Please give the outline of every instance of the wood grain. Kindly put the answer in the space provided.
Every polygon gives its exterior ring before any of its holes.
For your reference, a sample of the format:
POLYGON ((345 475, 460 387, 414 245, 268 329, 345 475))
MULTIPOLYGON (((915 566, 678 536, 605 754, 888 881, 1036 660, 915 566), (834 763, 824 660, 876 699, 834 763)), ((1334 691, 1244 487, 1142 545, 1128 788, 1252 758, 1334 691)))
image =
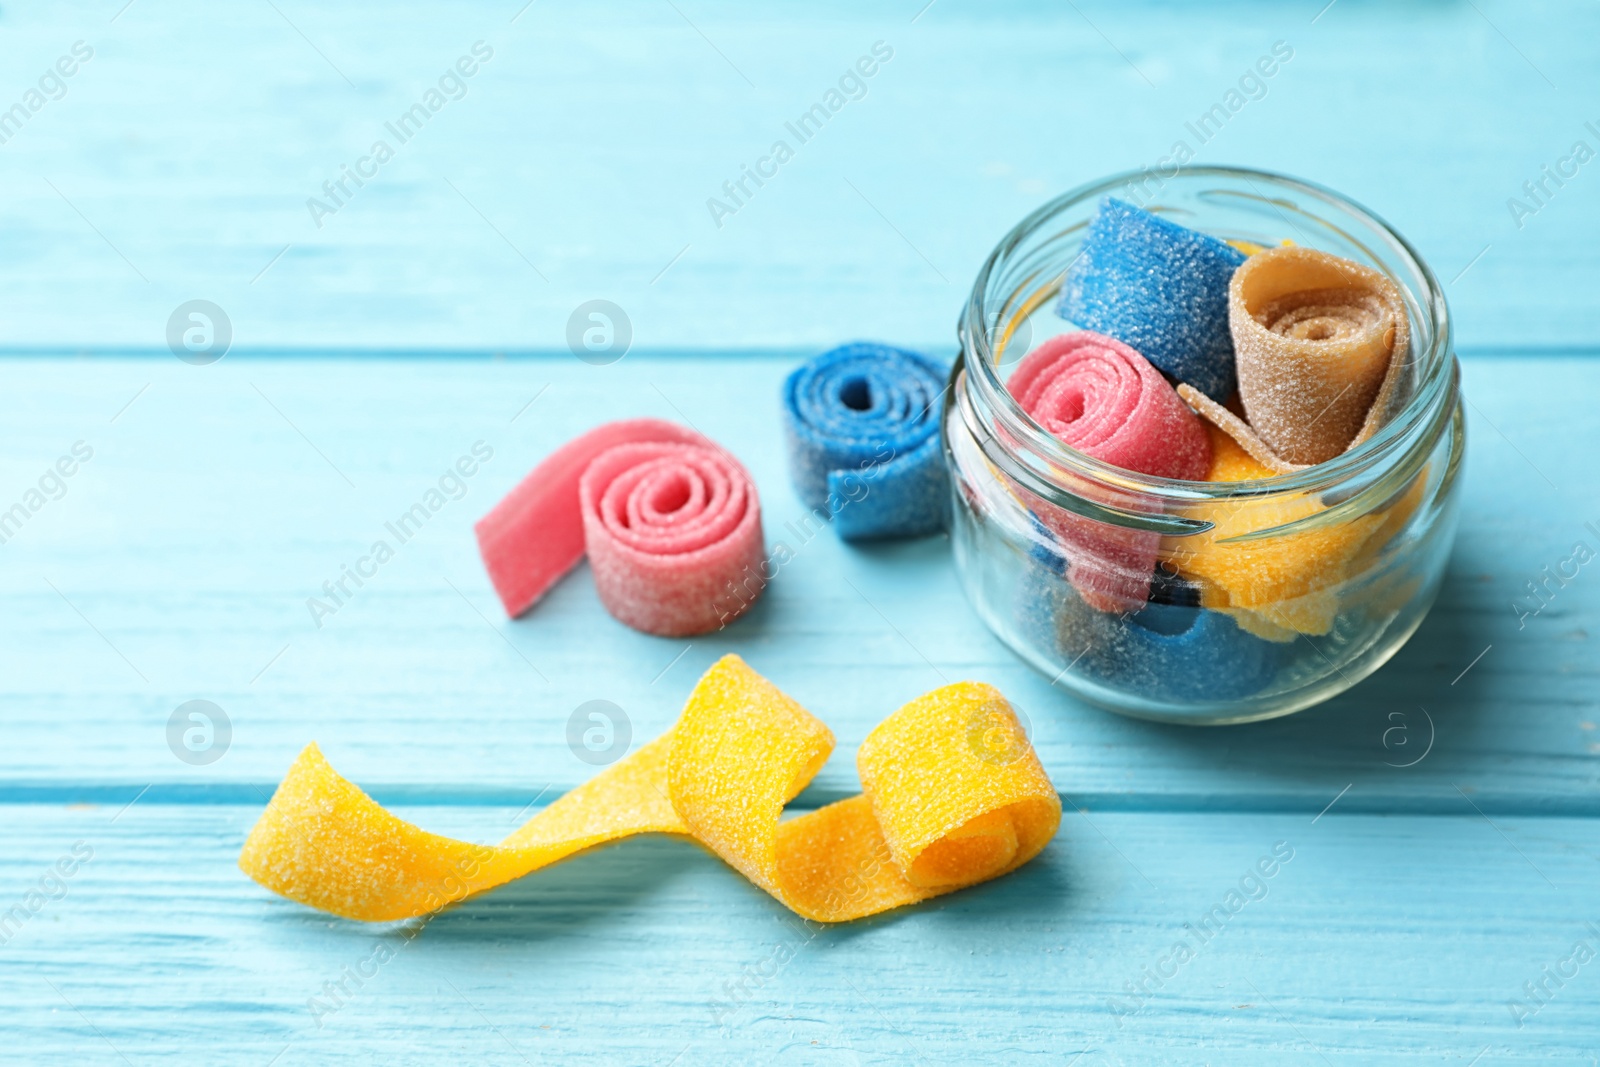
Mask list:
MULTIPOLYGON (((9 844, 0 863, 0 889, 8 906, 79 840, 94 854, 2 949, 8 1038, 39 1057, 142 1064, 177 1056, 219 1062, 306 1064, 336 1060, 633 1063, 797 1062, 856 1063, 1011 1061, 1298 1063, 1470 1062, 1583 1061, 1591 1054, 1600 992, 1587 965, 1519 1028, 1507 1003, 1592 933, 1600 842, 1594 819, 1350 816, 1073 812, 1042 859, 1009 878, 880 918, 835 928, 809 927, 689 841, 647 838, 588 853, 446 913, 417 934, 329 919, 272 896, 244 878, 232 863, 255 806, 138 804, 128 809, 4 805, 9 844), (1191 932, 1275 846, 1291 856, 1203 941, 1191 932), (1162 963, 1183 937, 1196 946, 1191 961, 1162 963), (1143 973, 1146 966, 1169 973, 1158 985, 1143 973), (1142 1004, 1124 984, 1144 982, 1142 1004)), ((517 808, 424 808, 404 811, 434 829, 495 838, 517 821, 517 808)))
POLYGON ((229 311, 240 347, 561 349, 568 316, 581 301, 604 296, 627 308, 642 347, 822 346, 855 335, 919 345, 946 344, 976 268, 1006 230, 1049 197, 1107 174, 1159 163, 1182 139, 1201 162, 1241 163, 1313 178, 1366 204, 1408 235, 1451 288, 1464 343, 1503 346, 1590 344, 1600 324, 1588 287, 1567 281, 1593 268, 1600 176, 1586 166, 1519 226, 1506 203, 1583 138, 1600 148, 1593 40, 1600 35, 1600 9, 1548 0, 1390 5, 1230 2, 1203 5, 894 0, 749 6, 728 0, 462 3, 253 4, 218 12, 201 2, 6 6, 7 105, 78 39, 96 54, 0 151, 0 275, 9 294, 4 344, 67 349, 163 348, 166 320, 180 302, 204 296, 229 311), (496 54, 404 145, 385 129, 480 39, 496 54), (804 145, 785 130, 879 40, 895 55, 804 145), (318 228, 306 203, 383 137, 396 156, 318 228), (1205 142, 1189 129, 1281 40, 1294 55, 1205 142), (796 156, 718 227, 706 203, 784 138, 796 156))
POLYGON ((1600 964, 1589 962, 1534 1013, 1525 989, 1594 935, 1600 855, 1600 577, 1587 567, 1538 614, 1521 621, 1512 601, 1600 524, 1596 261, 1600 176, 1589 163, 1517 224, 1506 203, 1581 139, 1600 147, 1598 8, 1547 2, 1123 5, 1025 0, 743 5, 717 0, 312 5, 292 0, 238 7, 118 1, 7 5, 0 13, 1 113, 80 39, 95 55, 1 147, 0 512, 80 442, 94 454, 1 549, 0 994, 8 1057, 20 1062, 435 1063, 1279 1063, 1598 1062, 1600 964), (863 548, 785 531, 803 512, 787 484, 777 423, 777 382, 805 353, 863 335, 947 353, 970 279, 1001 233, 1050 196, 1110 172, 1157 163, 1183 138, 1198 158, 1305 174, 1368 205, 1410 237, 1447 286, 1464 360, 1470 438, 1462 527, 1441 601, 1408 646, 1373 678, 1325 706, 1270 724, 1205 731, 1132 722, 1080 705, 1020 663, 979 625, 959 595, 944 539, 863 548), (565 719, 584 700, 616 701, 640 741, 666 729, 700 670, 734 650, 831 723, 841 744, 799 807, 855 792, 854 745, 898 704, 948 678, 991 681, 1016 699, 1069 810, 1061 835, 1035 864, 999 882, 862 924, 814 932, 691 843, 651 838, 587 854, 441 916, 413 940, 316 915, 256 888, 233 864, 245 832, 296 750, 316 738, 341 770, 430 829, 488 841, 592 772, 565 747, 565 719), (500 618, 469 537, 471 523, 553 446, 613 413, 688 420, 745 459, 762 491, 768 534, 799 549, 755 612, 721 635, 677 643, 634 634, 604 615, 581 568, 526 620, 500 618), (305 606, 478 440, 495 457, 320 629, 305 606), (495 54, 372 181, 316 226, 306 205, 480 38, 495 54), (705 206, 880 39, 895 56, 719 228, 705 206), (1145 975, 1280 840, 1295 857, 1171 978, 1145 975), (197 369, 165 354, 169 314, 194 297, 221 303, 235 327, 232 355, 197 369), (635 350, 614 367, 591 367, 565 354, 568 315, 597 296, 625 307, 635 350), (167 748, 167 718, 186 699, 215 700, 235 727, 223 759, 192 767, 167 748), (1188 127, 1280 39, 1295 55, 1202 146, 1188 127), (59 884, 45 876, 79 842, 94 854, 59 884), (355 987, 378 944, 404 946, 355 987))
POLYGON ((788 525, 804 513, 787 480, 776 417, 778 385, 792 360, 754 354, 738 359, 630 358, 606 368, 569 358, 504 361, 231 360, 199 369, 172 360, 79 363, 8 361, 13 390, 0 401, 8 433, 0 474, 13 497, 77 439, 92 442, 96 456, 5 546, 0 640, 16 652, 0 688, 14 721, 0 757, 0 779, 13 798, 115 800, 150 785, 155 799, 204 796, 247 803, 272 786, 299 748, 315 738, 343 772, 397 800, 525 802, 542 789, 564 791, 592 773, 565 748, 566 717, 586 699, 611 699, 625 710, 640 742, 667 728, 698 674, 724 651, 737 651, 834 726, 841 748, 813 787, 813 800, 854 792, 853 746, 894 707, 945 680, 969 677, 999 685, 1026 710, 1051 773, 1066 792, 1122 809, 1314 811, 1349 783, 1345 804, 1362 811, 1460 812, 1458 784, 1501 813, 1600 814, 1593 632, 1600 587, 1587 570, 1521 629, 1511 600, 1600 522, 1592 457, 1561 442, 1595 439, 1600 362, 1469 357, 1464 371, 1471 418, 1462 529, 1441 602, 1406 649, 1374 678, 1325 706, 1275 723, 1216 731, 1139 724, 1083 706, 1018 661, 966 609, 942 538, 864 548, 845 546, 825 530, 802 545, 788 525), (525 619, 503 619, 477 558, 470 524, 549 450, 595 422, 600 412, 687 419, 745 460, 762 493, 769 544, 785 538, 798 551, 752 614, 723 633, 678 642, 636 634, 606 616, 581 568, 525 619), (353 561, 478 440, 491 444, 495 457, 335 615, 314 620, 306 602, 353 561), (164 735, 172 709, 187 699, 212 699, 233 719, 233 749, 208 768, 178 763, 164 735), (1520 382, 1543 382, 1538 404, 1518 402, 1520 382))

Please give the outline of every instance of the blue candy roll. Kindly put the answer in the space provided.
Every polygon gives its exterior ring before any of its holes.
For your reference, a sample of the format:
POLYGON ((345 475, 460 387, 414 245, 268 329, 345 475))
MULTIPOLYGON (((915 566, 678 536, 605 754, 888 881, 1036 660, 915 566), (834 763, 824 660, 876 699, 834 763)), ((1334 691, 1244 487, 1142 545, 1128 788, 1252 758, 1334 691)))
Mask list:
POLYGON ((1060 604, 1057 617, 1057 635, 1062 655, 1078 661, 1076 669, 1110 687, 1140 693, 1154 700, 1203 701, 1231 700, 1257 695, 1270 687, 1277 677, 1284 648, 1243 631, 1228 614, 1196 607, 1153 603, 1127 617, 1111 616, 1087 606, 1074 593, 1060 604))
POLYGON ((1030 546, 1021 572, 1010 625, 1025 644, 1040 649, 1042 663, 1068 662, 1073 673, 1106 687, 1141 694, 1152 700, 1201 702, 1247 698, 1265 691, 1276 682, 1286 658, 1286 649, 1241 630, 1229 615, 1200 607, 1197 588, 1159 568, 1152 582, 1152 599, 1138 612, 1119 616, 1090 607, 1064 579, 1065 563, 1058 545, 1043 526, 1034 521, 1030 546))
POLYGON ((1063 319, 1127 343, 1168 376, 1187 383, 1222 404, 1236 389, 1235 359, 1228 318, 1228 291, 1232 273, 1248 257, 1222 240, 1187 228, 1115 198, 1105 199, 1090 222, 1080 254, 1066 275, 1058 311, 1063 319))
POLYGON ((948 478, 941 452, 939 430, 948 367, 917 353, 872 343, 853 343, 827 351, 792 372, 783 385, 783 401, 791 476, 800 498, 811 508, 828 513, 840 538, 851 540, 915 537, 944 530, 948 519, 948 478))

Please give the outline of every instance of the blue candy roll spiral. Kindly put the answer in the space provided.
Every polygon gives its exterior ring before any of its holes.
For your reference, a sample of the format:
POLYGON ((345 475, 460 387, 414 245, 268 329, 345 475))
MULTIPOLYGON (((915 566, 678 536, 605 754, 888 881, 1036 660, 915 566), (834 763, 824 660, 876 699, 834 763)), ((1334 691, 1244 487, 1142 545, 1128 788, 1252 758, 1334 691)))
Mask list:
POLYGON ((837 535, 847 540, 913 537, 938 532, 946 527, 948 508, 948 477, 941 452, 939 428, 948 368, 921 354, 874 343, 852 343, 824 352, 790 374, 783 385, 783 402, 792 481, 801 499, 812 509, 824 511, 832 518, 837 535))

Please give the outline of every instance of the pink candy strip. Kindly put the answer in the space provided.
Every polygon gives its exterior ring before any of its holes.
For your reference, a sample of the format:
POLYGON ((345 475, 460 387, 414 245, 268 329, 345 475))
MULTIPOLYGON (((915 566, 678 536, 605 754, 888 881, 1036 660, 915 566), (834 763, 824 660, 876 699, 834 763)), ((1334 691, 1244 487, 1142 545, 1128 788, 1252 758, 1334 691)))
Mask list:
MULTIPOLYGON (((1020 361, 1007 386, 1029 416, 1062 442, 1090 456, 1126 470, 1159 477, 1203 481, 1212 465, 1209 438, 1204 426, 1155 367, 1128 345, 1092 331, 1078 331, 1049 339, 1020 361)), ((1039 500, 1035 511, 1069 548, 1070 580, 1087 602, 1103 611, 1135 610, 1148 599, 1149 580, 1155 565, 1160 536, 1098 523, 1039 500)))
POLYGON ((744 612, 764 586, 762 526, 757 492, 744 467, 716 446, 669 443, 621 445, 600 455, 584 474, 580 486, 587 549, 600 599, 614 617, 635 629, 664 636, 687 636, 707 632, 744 612))
POLYGON ((1205 480, 1211 464, 1210 443, 1203 425, 1156 368, 1128 345, 1092 331, 1078 331, 1049 339, 1025 357, 1011 376, 1007 387, 1028 414, 1054 436, 1075 449, 1123 469, 1158 477, 1205 480))
POLYGON ((475 526, 482 556, 492 581, 509 615, 521 615, 587 553, 602 603, 618 620, 643 631, 669 637, 709 632, 742 613, 763 589, 763 541, 758 494, 745 469, 723 450, 696 432, 661 420, 637 419, 608 423, 577 438, 548 457, 475 526))

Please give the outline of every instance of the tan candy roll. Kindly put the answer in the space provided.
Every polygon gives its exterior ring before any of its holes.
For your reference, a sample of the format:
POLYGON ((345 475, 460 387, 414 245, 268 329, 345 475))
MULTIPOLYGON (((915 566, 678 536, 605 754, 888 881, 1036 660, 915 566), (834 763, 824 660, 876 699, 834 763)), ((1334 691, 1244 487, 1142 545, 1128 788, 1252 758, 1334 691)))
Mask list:
POLYGON ((1293 246, 1266 250, 1250 257, 1231 277, 1229 297, 1230 323, 1245 421, 1188 385, 1178 391, 1191 406, 1234 438, 1251 456, 1276 471, 1287 472, 1329 460, 1367 439, 1381 426, 1409 350, 1409 333, 1404 304, 1396 284, 1378 271, 1319 250, 1293 246))

